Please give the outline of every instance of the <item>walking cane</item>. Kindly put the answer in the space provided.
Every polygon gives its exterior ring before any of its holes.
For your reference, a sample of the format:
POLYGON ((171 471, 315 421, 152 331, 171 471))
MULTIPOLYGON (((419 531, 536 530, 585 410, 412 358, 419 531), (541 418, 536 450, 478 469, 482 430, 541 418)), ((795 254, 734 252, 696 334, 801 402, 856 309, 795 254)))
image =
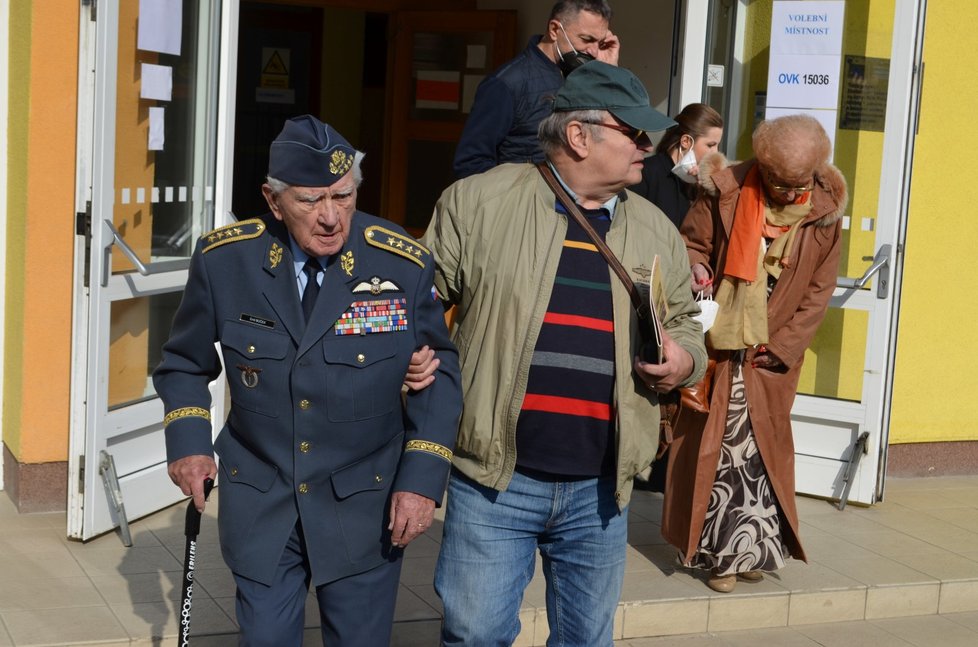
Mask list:
MULTIPOLYGON (((181 630, 179 643, 180 647, 185 647, 189 645, 190 622, 196 553, 197 537, 200 531, 201 513, 197 511, 192 498, 188 504, 185 521, 185 528, 186 544, 183 577, 183 585, 182 598, 179 617, 181 630)), ((205 502, 211 491, 214 483, 211 478, 206 478, 204 482, 204 494, 205 502)))

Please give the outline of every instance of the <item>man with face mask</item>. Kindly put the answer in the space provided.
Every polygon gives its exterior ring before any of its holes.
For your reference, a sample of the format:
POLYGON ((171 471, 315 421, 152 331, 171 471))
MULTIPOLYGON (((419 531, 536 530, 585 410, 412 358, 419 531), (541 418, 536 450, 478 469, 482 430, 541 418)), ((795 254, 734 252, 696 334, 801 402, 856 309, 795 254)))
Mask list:
POLYGON ((480 173, 503 163, 518 162, 541 162, 544 157, 537 138, 537 126, 551 111, 551 101, 568 73, 586 61, 596 59, 614 65, 618 64, 620 41, 608 28, 613 11, 605 0, 562 0, 553 6, 545 33, 531 38, 525 50, 484 79, 479 86, 454 157, 454 170, 458 179, 480 173))

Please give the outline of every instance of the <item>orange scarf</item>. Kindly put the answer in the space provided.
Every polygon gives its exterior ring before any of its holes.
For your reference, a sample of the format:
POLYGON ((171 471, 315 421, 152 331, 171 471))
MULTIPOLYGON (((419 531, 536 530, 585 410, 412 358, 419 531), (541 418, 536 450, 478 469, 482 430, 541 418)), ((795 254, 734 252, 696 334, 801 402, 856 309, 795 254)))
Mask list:
POLYGON ((764 212, 765 201, 758 167, 756 163, 748 172, 738 199, 723 272, 727 277, 735 277, 750 282, 756 281, 757 262, 763 225, 765 221, 764 212))
MULTIPOLYGON (((756 163, 747 173, 737 203, 723 273, 727 276, 738 278, 751 283, 757 279, 757 260, 760 249, 761 239, 766 227, 765 212, 765 199, 759 171, 759 167, 756 163)), ((811 193, 807 192, 796 197, 794 204, 805 204, 811 193)))

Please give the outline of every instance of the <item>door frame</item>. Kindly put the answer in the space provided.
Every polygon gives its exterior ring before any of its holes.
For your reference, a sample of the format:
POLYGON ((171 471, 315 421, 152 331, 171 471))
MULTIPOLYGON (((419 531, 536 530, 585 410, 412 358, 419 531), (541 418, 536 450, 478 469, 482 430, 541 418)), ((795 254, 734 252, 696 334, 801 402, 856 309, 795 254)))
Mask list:
MULTIPOLYGON (((156 276, 125 275, 110 278, 107 288, 91 289, 102 280, 91 261, 102 252, 91 245, 93 237, 90 232, 75 231, 75 279, 72 324, 71 414, 69 436, 67 536, 88 539, 110 529, 92 527, 94 497, 103 497, 98 474, 90 474, 97 461, 91 455, 94 444, 94 420, 108 420, 127 430, 162 425, 162 405, 158 396, 111 413, 102 411, 105 402, 90 402, 93 387, 107 382, 107 357, 90 357, 91 337, 104 331, 107 321, 92 322, 93 307, 100 318, 108 312, 114 297, 125 296, 127 284, 141 297, 172 290, 173 279, 186 281, 187 269, 156 276), (104 303, 92 304, 93 294, 100 294, 104 303)), ((116 75, 117 69, 118 3, 103 2, 97 6, 99 23, 91 20, 92 5, 81 6, 79 50, 78 132, 76 146, 76 212, 90 214, 91 228, 99 227, 105 201, 112 202, 114 189, 114 150, 104 150, 115 139, 115 81, 110 82, 112 90, 104 92, 96 84, 96 74, 116 75), (97 61, 100 44, 107 54, 97 61), (93 197, 103 203, 92 206, 93 197)), ((207 52, 200 51, 198 61, 218 59, 215 124, 213 226, 220 226, 230 220, 229 207, 233 152, 234 79, 236 59, 238 0, 217 0, 220 14, 219 39, 207 52)), ((170 489, 159 496, 136 487, 137 502, 126 510, 134 518, 148 514, 183 497, 166 478, 152 477, 150 472, 159 473, 160 466, 143 469, 133 475, 133 483, 153 482, 170 489)), ((212 416, 215 431, 221 427, 225 411, 223 374, 213 386, 212 416)), ((95 241, 106 235, 104 228, 95 235, 95 241)), ((116 248, 116 259, 122 258, 116 248)))
MULTIPOLYGON (((8 108, 9 104, 8 87, 9 64, 0 65, 0 135, 0 151, 8 151, 7 129, 9 112, 8 108)), ((8 179, 7 154, 0 159, 0 240, 6 249, 8 179)), ((0 43, 9 43, 9 0, 0 0, 0 43)), ((0 274, 0 322, 5 321, 5 305, 6 271, 0 274)), ((0 415, 0 491, 4 490, 3 421, 0 415)), ((4 367, 4 358, 5 326, 0 325, 0 367, 4 367)), ((4 410, 4 371, 0 369, 0 411, 4 410)))
MULTIPOLYGON (((845 462, 855 449, 853 444, 862 431, 870 431, 870 446, 855 475, 849 500, 871 504, 883 499, 902 270, 908 211, 912 160, 921 86, 921 68, 926 0, 895 0, 888 92, 888 107, 885 121, 879 198, 875 222, 880 223, 879 213, 893 213, 895 217, 876 229, 875 252, 888 243, 892 250, 889 262, 889 284, 882 289, 885 296, 877 297, 878 276, 871 283, 872 289, 836 288, 829 307, 845 307, 870 313, 867 329, 862 401, 856 403, 804 395, 796 396, 791 417, 797 426, 799 420, 834 422, 855 429, 849 447, 839 447, 838 465, 819 465, 826 478, 832 477, 831 487, 810 494, 837 499, 841 494, 845 462), (894 105, 892 97, 898 97, 902 100, 894 105)), ((709 25, 708 0, 684 0, 684 51, 680 87, 681 105, 702 100, 705 74, 706 35, 709 25)), ((742 97, 744 92, 743 64, 737 59, 729 74, 733 97, 742 97)), ((735 51, 742 51, 746 0, 738 0, 735 51)), ((810 457, 798 454, 796 444, 796 470, 810 457)), ((740 114, 732 114, 730 123, 741 123, 740 114)), ((740 111, 741 100, 733 100, 730 105, 740 111)), ((729 142, 736 141, 734 133, 724 139, 729 142)))

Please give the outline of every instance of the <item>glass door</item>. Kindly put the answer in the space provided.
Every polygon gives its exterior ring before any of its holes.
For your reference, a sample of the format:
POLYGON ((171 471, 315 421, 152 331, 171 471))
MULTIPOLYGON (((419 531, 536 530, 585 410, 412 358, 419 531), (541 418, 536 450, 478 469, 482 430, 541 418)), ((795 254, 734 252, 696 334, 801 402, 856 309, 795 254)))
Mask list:
MULTIPOLYGON (((843 246, 838 283, 827 315, 807 354, 792 417, 796 456, 797 492, 840 499, 849 482, 848 501, 871 504, 882 496, 896 319, 909 186, 909 170, 916 121, 924 0, 892 0, 868 3, 846 3, 834 137, 834 162, 849 182, 849 204, 843 219, 843 246), (850 459, 859 458, 850 470, 850 459)), ((708 49, 707 68, 700 68, 688 84, 704 87, 709 64, 723 66, 728 73, 731 106, 727 113, 727 158, 750 158, 750 133, 765 113, 773 0, 740 1, 737 7, 735 44, 729 57, 721 60, 722 48, 708 49)), ((799 2, 799 9, 820 4, 799 2)))
MULTIPOLYGON (((221 0, 172 0, 150 3, 133 0, 99 1, 95 23, 83 24, 82 42, 88 45, 91 75, 81 92, 80 109, 80 134, 78 167, 91 170, 88 178, 79 173, 79 203, 84 199, 85 217, 79 219, 79 240, 87 232, 76 291, 73 408, 69 477, 79 488, 69 487, 68 536, 87 539, 179 500, 183 496, 167 477, 162 423, 163 407, 150 381, 186 281, 189 259, 198 235, 214 227, 221 16, 221 0)), ((212 385, 215 408, 223 407, 223 381, 212 385)), ((213 419, 221 419, 220 411, 212 411, 213 419)))

